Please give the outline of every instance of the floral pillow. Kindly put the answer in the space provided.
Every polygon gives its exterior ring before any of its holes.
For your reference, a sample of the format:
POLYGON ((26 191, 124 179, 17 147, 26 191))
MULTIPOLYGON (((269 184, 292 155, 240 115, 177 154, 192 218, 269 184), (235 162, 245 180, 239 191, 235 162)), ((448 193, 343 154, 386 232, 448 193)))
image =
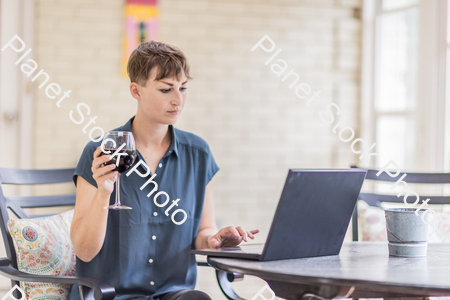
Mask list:
POLYGON ((375 207, 369 206, 366 202, 362 200, 358 200, 357 206, 358 214, 358 225, 359 241, 387 241, 387 234, 385 224, 385 216, 384 209, 379 207, 375 207))
POLYGON ((433 217, 432 222, 430 229, 430 233, 428 241, 429 242, 433 243, 434 242, 446 242, 446 243, 450 242, 450 214, 445 212, 436 212, 433 217))
MULTIPOLYGON (((70 237, 70 227, 74 211, 73 209, 63 213, 49 217, 44 217, 32 219, 9 219, 8 224, 9 230, 16 250, 18 269, 24 272, 37 275, 56 275, 71 276, 75 275, 75 266, 76 258, 73 246, 70 237)), ((26 294, 26 298, 35 300, 39 299, 60 300, 66 299, 72 287, 72 284, 20 282, 20 287, 26 294)))

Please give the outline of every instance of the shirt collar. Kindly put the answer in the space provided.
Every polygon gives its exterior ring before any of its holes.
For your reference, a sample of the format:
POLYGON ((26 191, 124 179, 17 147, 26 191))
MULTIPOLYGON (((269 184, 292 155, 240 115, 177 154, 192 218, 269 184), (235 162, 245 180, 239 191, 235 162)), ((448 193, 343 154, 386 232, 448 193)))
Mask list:
MULTIPOLYGON (((175 153, 177 157, 179 157, 178 150, 178 142, 174 127, 172 126, 174 125, 169 125, 169 130, 170 130, 172 134, 172 138, 171 143, 164 157, 171 155, 173 151, 175 153)), ((128 120, 128 122, 121 127, 121 130, 124 131, 130 131, 131 133, 131 125, 134 120, 135 116, 132 117, 132 118, 128 120)))

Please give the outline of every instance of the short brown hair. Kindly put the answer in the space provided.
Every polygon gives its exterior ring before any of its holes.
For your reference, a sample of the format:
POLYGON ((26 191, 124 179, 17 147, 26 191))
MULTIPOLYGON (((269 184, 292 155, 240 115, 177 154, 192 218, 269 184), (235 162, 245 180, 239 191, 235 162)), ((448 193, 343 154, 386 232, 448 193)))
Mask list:
POLYGON ((131 54, 127 66, 127 72, 130 78, 131 82, 135 82, 142 86, 145 86, 153 68, 157 67, 157 72, 155 80, 160 80, 166 78, 176 77, 179 81, 183 71, 188 79, 192 79, 189 75, 189 64, 183 52, 176 47, 162 42, 151 41, 140 44, 131 54))

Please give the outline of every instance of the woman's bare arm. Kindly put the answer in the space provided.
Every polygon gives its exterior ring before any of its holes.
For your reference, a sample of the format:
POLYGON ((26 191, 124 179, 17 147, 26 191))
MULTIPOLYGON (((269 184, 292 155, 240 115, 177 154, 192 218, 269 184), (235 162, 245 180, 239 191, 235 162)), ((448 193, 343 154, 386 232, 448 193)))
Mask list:
POLYGON ((248 241, 248 237, 254 240, 254 234, 256 234, 260 231, 258 229, 249 231, 247 231, 241 226, 236 227, 230 226, 223 228, 218 231, 216 226, 214 212, 213 188, 212 180, 206 185, 204 204, 199 228, 197 236, 195 240, 195 249, 216 248, 226 246, 237 246, 243 241, 248 241))
POLYGON ((195 240, 195 249, 201 249, 208 248, 207 238, 215 234, 217 230, 214 213, 214 207, 213 192, 212 179, 206 186, 204 203, 201 220, 197 236, 195 240))
POLYGON ((109 160, 109 155, 100 156, 101 151, 100 146, 94 153, 94 158, 92 167, 93 177, 96 180, 98 188, 95 187, 79 175, 77 179, 76 200, 74 215, 71 226, 70 234, 76 255, 84 262, 89 262, 97 255, 103 245, 104 240, 106 233, 108 210, 103 208, 109 205, 110 196, 114 188, 115 177, 117 173, 110 170, 116 166, 113 164, 105 166, 101 164, 109 160))

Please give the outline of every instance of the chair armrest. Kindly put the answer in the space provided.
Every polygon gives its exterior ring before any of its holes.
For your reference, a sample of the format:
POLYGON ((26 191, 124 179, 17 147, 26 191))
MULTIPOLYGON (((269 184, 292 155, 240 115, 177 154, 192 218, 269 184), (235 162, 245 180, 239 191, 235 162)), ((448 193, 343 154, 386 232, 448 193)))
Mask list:
POLYGON ((36 275, 25 273, 18 270, 12 267, 9 258, 0 258, 0 274, 5 276, 13 280, 19 281, 34 282, 76 284, 90 288, 93 292, 94 299, 99 300, 101 299, 104 300, 114 299, 116 294, 114 287, 106 283, 94 278, 71 276, 36 275))
MULTIPOLYGON (((230 300, 245 300, 245 299, 236 294, 231 285, 231 282, 228 280, 230 279, 227 272, 220 270, 216 269, 216 278, 220 288, 225 297, 230 300)), ((243 274, 242 277, 240 278, 243 278, 243 274)))
MULTIPOLYGON (((216 277, 218 285, 225 297, 229 300, 244 300, 246 299, 242 298, 236 294, 231 285, 231 282, 235 281, 239 281, 243 279, 244 275, 243 274, 235 273, 228 273, 224 271, 216 269, 215 268, 216 277)), ((208 262, 197 262, 198 267, 199 266, 212 267, 208 262)))

